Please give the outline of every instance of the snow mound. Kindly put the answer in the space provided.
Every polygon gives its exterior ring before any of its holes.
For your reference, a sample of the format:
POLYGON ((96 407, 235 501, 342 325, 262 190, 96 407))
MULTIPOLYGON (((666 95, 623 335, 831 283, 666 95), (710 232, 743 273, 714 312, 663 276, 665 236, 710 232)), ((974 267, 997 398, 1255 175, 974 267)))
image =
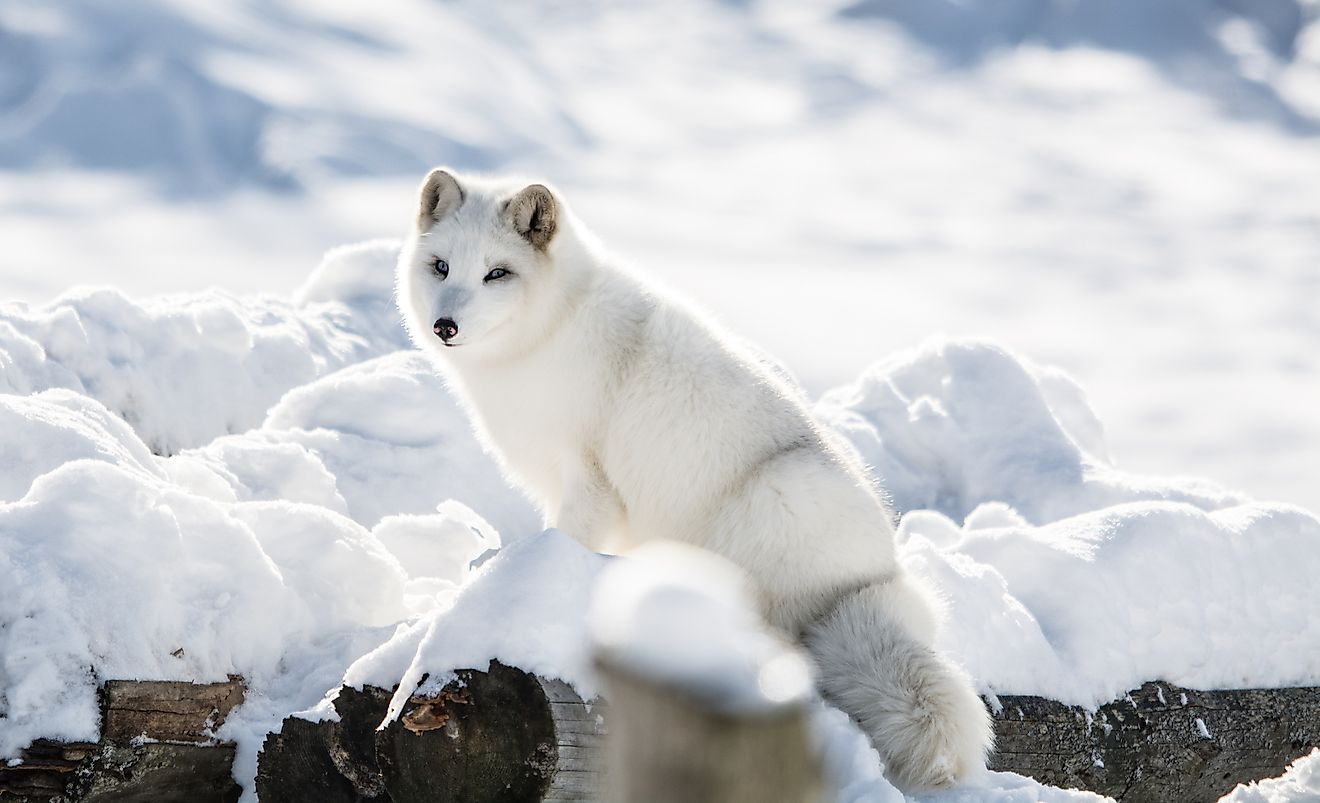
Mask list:
POLYGON ((329 305, 337 325, 344 330, 358 333, 379 348, 403 348, 408 346, 406 331, 398 314, 394 296, 395 273, 401 244, 394 240, 373 240, 334 248, 326 253, 319 264, 293 294, 293 304, 300 309, 317 308, 316 305, 329 305))
POLYGON ((0 505, 0 611, 0 754, 12 756, 37 737, 95 741, 99 724, 95 692, 100 679, 139 678, 216 681, 231 673, 244 675, 258 692, 288 668, 287 661, 325 638, 349 628, 396 620, 404 612, 394 599, 404 579, 397 563, 358 525, 323 509, 278 502, 226 506, 190 493, 141 470, 96 460, 73 460, 38 478, 21 501, 0 505))
POLYGON ((1320 747, 1293 762, 1282 776, 1275 778, 1247 784, 1242 784, 1220 799, 1219 803, 1313 803, 1320 800, 1320 747))
POLYGON ((368 527, 390 514, 429 514, 444 500, 455 499, 470 507, 503 532, 524 533, 539 529, 540 519, 526 498, 506 481, 493 458, 483 450, 455 397, 447 390, 430 362, 417 351, 401 351, 357 364, 290 391, 270 410, 260 430, 218 440, 216 444, 298 444, 317 456, 333 475, 351 516, 368 527))
POLYGON ((165 474, 152 455, 126 422, 94 399, 63 389, 54 389, 27 396, 0 394, 0 466, 0 502, 16 501, 27 493, 34 480, 69 462, 82 459, 99 460, 156 478, 163 478, 165 474))
POLYGON ((393 339, 384 339, 371 314, 376 306, 360 311, 340 301, 299 306, 272 298, 238 298, 216 291, 135 301, 112 289, 76 290, 39 309, 18 303, 0 305, 1 389, 24 394, 53 387, 69 388, 96 399, 129 422, 152 450, 163 455, 205 444, 218 436, 255 427, 284 392, 344 366, 405 346, 406 339, 397 325, 393 339))
POLYGON ((1320 624, 1312 614, 1320 608, 1320 589, 1307 580, 1320 571, 1320 519, 1295 507, 1254 503, 1207 513, 1183 502, 1137 502, 1113 506, 1037 527, 1017 525, 964 529, 936 512, 912 513, 902 521, 903 561, 937 588, 949 607, 943 646, 960 658, 985 691, 1040 694, 1068 703, 1095 707, 1153 678, 1202 689, 1310 685, 1320 678, 1320 624))
MULTIPOLYGON (((593 587, 607 560, 542 525, 540 515, 504 478, 431 364, 407 343, 392 303, 393 242, 374 242, 331 252, 293 300, 208 293, 134 300, 109 290, 75 290, 46 307, 0 304, 0 589, 0 722, 0 755, 11 756, 35 738, 90 739, 97 733, 96 686, 108 678, 216 680, 234 672, 248 678, 250 700, 230 717, 221 734, 240 743, 235 777, 250 790, 260 740, 287 715, 331 716, 325 697, 344 683, 398 687, 405 698, 421 680, 442 686, 455 670, 499 661, 573 683, 584 696, 594 695, 587 616, 593 587)), ((990 692, 1032 693, 1092 706, 1152 678, 1207 688, 1320 683, 1320 589, 1320 520, 1300 509, 1254 502, 1205 481, 1128 475, 1109 460, 1103 428, 1076 382, 989 342, 937 339, 882 361, 818 402, 818 417, 872 465, 901 513, 900 554, 908 567, 936 590, 948 610, 941 644, 990 692)), ((842 800, 899 800, 860 731, 823 706, 816 719, 842 800)), ((1085 800, 1014 776, 989 774, 966 792, 931 800, 1085 800)), ((613 612, 661 639, 664 609, 645 600, 684 598, 671 582, 613 612)))
POLYGON ((596 682, 591 668, 586 611, 594 581, 606 560, 558 531, 549 530, 535 537, 525 537, 507 546, 478 569, 448 605, 441 605, 416 621, 400 627, 389 641, 350 666, 343 681, 356 689, 368 684, 386 688, 399 684, 388 710, 388 721, 397 716, 424 678, 423 692, 437 692, 455 677, 452 670, 466 668, 485 669, 492 660, 570 683, 586 700, 596 695, 596 682))
POLYGON ((452 500, 448 500, 437 507, 437 515, 395 515, 383 518, 373 530, 373 535, 401 562, 410 578, 434 578, 456 585, 462 583, 472 565, 500 548, 500 534, 475 512, 452 500))
POLYGON ((934 338, 913 351, 902 352, 867 369, 853 384, 827 392, 815 409, 818 416, 846 435, 873 470, 898 511, 934 509, 960 521, 982 503, 1002 502, 1037 524, 1123 502, 1166 498, 1213 510, 1246 500, 1203 480, 1140 477, 1119 471, 1108 458, 1103 429, 1080 387, 1059 370, 1040 368, 990 342, 934 338))

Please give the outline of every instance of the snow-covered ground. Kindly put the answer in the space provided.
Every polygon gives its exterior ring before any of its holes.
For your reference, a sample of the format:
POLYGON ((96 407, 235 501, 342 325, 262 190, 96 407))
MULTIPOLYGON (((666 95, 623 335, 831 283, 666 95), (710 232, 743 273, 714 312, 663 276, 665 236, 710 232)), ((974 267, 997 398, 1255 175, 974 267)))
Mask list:
POLYGON ((416 183, 430 164, 531 172, 555 180, 612 246, 694 297, 786 362, 814 392, 846 382, 877 355, 916 344, 932 333, 987 336, 1082 378, 1112 430, 1112 451, 1123 466, 1163 474, 1198 470, 1258 496, 1320 508, 1320 348, 1320 6, 1313 0, 1077 0, 1070 2, 911 0, 578 3, 283 0, 227 3, 6 0, 0 17, 0 297, 44 301, 76 283, 109 283, 134 295, 219 286, 233 291, 289 293, 325 249, 342 243, 403 233, 416 183))
MULTIPOLYGON (((391 300, 395 244, 372 242, 332 252, 291 299, 201 293, 138 299, 107 291, 76 291, 46 306, 0 305, 0 742, 0 755, 12 755, 34 737, 94 738, 97 681, 119 677, 214 680, 235 672, 249 679, 250 697, 219 733, 240 742, 239 781, 250 786, 261 737, 291 711, 327 716, 324 696, 344 682, 410 689, 424 676, 443 684, 449 670, 498 660, 573 682, 586 696, 594 693, 587 624, 594 580, 607 561, 557 532, 539 533, 539 518, 474 440, 464 416, 424 358, 405 343, 391 300)), ((1149 678, 1208 688, 1320 683, 1320 520, 1298 507, 1260 502, 1207 481, 1130 474, 1110 462, 1102 427, 1083 390, 1065 375, 984 340, 935 339, 872 364, 851 383, 825 393, 815 408, 886 480, 901 521, 901 555, 948 603, 942 642, 987 693, 1036 693, 1087 706, 1102 703, 1149 678)), ((899 800, 863 738, 845 717, 822 707, 817 718, 841 800, 899 800)), ((1082 800, 1011 775, 990 774, 948 800, 1082 800)))
MULTIPOLYGON (((251 698, 222 734, 240 740, 239 781, 249 785, 259 736, 293 710, 324 711, 322 696, 343 681, 392 683, 494 656, 592 687, 583 620, 600 558, 551 533, 481 451, 441 382, 405 342, 389 296, 394 245, 386 240, 338 250, 306 278, 327 247, 403 233, 421 175, 431 164, 532 173, 552 179, 615 250, 695 299, 782 360, 820 400, 817 409, 881 474, 900 513, 903 556, 948 602, 944 642, 989 693, 1038 693, 1092 705, 1153 677, 1200 687, 1320 683, 1320 521, 1291 502, 1320 511, 1320 3, 1315 0, 1078 0, 1064 3, 927 0, 582 3, 279 0, 275 2, 8 0, 0 6, 0 701, 0 756, 39 736, 94 736, 96 681, 127 676, 212 680, 237 671, 251 680, 251 698), (482 626, 494 604, 508 630, 482 626)), ((820 712, 841 800, 899 800, 855 728, 820 712)), ((995 774, 954 800, 1085 799, 995 774)), ((1236 792, 1240 800, 1274 800, 1315 783, 1310 758, 1279 782, 1236 792)))

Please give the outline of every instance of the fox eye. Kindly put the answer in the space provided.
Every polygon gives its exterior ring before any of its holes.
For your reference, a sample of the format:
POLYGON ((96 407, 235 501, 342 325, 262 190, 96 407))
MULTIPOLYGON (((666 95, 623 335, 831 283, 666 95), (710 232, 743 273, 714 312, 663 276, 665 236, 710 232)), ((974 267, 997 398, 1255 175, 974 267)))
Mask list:
POLYGON ((443 280, 448 276, 449 270, 448 263, 442 259, 436 258, 432 263, 432 272, 443 280))
POLYGON ((483 279, 483 282, 487 282, 496 281, 513 275, 511 271, 502 267, 496 267, 489 272, 483 279))

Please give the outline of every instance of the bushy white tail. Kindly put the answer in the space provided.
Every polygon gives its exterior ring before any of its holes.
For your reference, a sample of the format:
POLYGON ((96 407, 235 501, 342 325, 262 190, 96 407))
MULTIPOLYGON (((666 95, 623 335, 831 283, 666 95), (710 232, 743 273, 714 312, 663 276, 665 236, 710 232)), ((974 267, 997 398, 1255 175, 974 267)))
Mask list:
POLYGON ((807 629, 804 640, 818 667, 821 690, 825 698, 856 719, 884 760, 890 780, 906 790, 944 788, 983 770, 993 737, 989 715, 966 674, 929 646, 933 633, 930 609, 920 593, 901 576, 844 596, 832 611, 807 629))

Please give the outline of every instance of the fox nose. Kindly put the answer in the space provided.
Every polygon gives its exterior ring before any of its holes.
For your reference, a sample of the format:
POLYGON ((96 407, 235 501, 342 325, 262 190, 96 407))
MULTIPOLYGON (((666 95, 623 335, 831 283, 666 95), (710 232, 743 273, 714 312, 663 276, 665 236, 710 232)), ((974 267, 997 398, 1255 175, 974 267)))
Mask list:
POLYGON ((444 341, 447 342, 457 335, 459 329, 457 324, 452 319, 446 318, 440 318, 435 321, 433 329, 434 333, 444 341))

